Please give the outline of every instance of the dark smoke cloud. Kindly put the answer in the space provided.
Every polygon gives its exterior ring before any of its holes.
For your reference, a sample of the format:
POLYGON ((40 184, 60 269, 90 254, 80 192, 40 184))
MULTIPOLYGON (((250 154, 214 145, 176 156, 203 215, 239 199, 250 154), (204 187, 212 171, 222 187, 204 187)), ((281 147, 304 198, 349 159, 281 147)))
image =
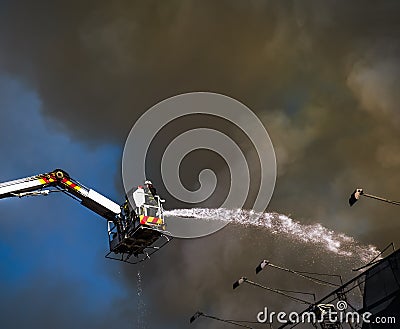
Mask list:
MULTIPOLYGON (((229 95, 245 103, 259 115, 269 131, 277 153, 279 177, 270 209, 291 214, 304 222, 321 221, 325 226, 357 236, 360 240, 383 247, 391 241, 399 241, 397 232, 399 226, 397 209, 365 200, 350 210, 346 203, 349 193, 360 184, 371 193, 396 198, 400 179, 399 138, 399 39, 399 1, 382 1, 378 4, 361 1, 344 2, 292 1, 172 1, 168 2, 142 1, 99 1, 73 2, 61 5, 53 1, 35 1, 3 2, 0 12, 0 72, 16 75, 39 94, 44 115, 78 140, 94 145, 110 141, 121 144, 136 118, 152 105, 169 96, 189 91, 208 90, 229 95)), ((187 317, 198 308, 217 314, 251 317, 266 302, 279 306, 285 303, 257 293, 231 293, 229 284, 267 255, 270 259, 288 266, 329 270, 333 265, 339 271, 348 271, 351 266, 311 248, 290 245, 288 241, 279 241, 254 229, 246 230, 235 227, 197 241, 176 241, 145 268, 144 290, 148 293, 152 327, 186 327, 187 317)), ((136 269, 129 268, 125 273, 128 284, 135 290, 136 269)), ((270 280, 283 288, 291 284, 276 276, 270 280)))

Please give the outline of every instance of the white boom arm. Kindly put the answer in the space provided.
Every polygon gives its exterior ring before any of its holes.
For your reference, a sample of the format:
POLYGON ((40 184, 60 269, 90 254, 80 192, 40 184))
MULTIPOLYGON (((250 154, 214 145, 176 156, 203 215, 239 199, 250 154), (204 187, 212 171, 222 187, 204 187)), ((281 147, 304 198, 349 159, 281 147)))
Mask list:
POLYGON ((44 188, 55 188, 80 200, 81 204, 102 216, 108 220, 113 220, 121 214, 121 207, 116 203, 92 189, 87 188, 78 182, 71 179, 65 171, 57 169, 50 173, 38 175, 16 180, 0 183, 0 199, 11 197, 20 197, 32 195, 46 195, 54 190, 44 190, 44 188))

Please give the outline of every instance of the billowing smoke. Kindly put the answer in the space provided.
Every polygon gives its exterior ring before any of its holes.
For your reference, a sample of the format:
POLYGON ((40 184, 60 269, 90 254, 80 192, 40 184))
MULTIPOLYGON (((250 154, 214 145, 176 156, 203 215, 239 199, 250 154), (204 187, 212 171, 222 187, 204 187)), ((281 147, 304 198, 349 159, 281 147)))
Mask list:
MULTIPOLYGON (((276 150, 278 165, 278 179, 269 210, 289 214, 302 224, 319 222, 327 228, 353 236, 365 244, 374 244, 381 248, 392 241, 398 241, 398 209, 364 199, 350 211, 346 200, 355 187, 363 187, 365 191, 394 198, 399 195, 400 165, 398 141, 400 137, 398 108, 400 4, 396 1, 382 1, 374 5, 359 1, 346 2, 324 1, 183 1, 71 1, 64 5, 44 0, 40 1, 3 1, 0 8, 0 72, 16 77, 37 93, 42 103, 42 112, 54 129, 62 129, 78 141, 93 146, 109 143, 122 145, 134 121, 151 106, 163 99, 183 92, 204 90, 223 93, 239 100, 256 112, 268 130, 276 150)), ((150 328, 186 328, 188 316, 198 309, 225 316, 253 317, 267 302, 278 309, 292 306, 277 298, 249 289, 233 293, 229 285, 265 257, 288 267, 348 274, 354 265, 342 257, 332 256, 314 246, 305 246, 275 235, 261 233, 258 228, 228 227, 214 235, 196 240, 175 240, 142 270, 143 295, 147 297, 147 316, 150 328)), ((188 186, 195 186, 203 158, 193 155, 182 175, 188 179, 188 186)), ((315 289, 302 282, 293 282, 275 273, 267 277, 269 284, 286 288, 293 286, 315 289)), ((123 274, 132 293, 136 293, 137 269, 124 267, 123 274)), ((156 177, 158 169, 154 163, 148 171, 156 177)), ((159 138, 166 140, 177 132, 173 130, 159 138)), ((135 318, 135 314, 126 314, 127 319, 135 318)), ((169 209, 182 205, 168 204, 169 209)), ((225 124, 216 122, 224 130, 225 124)))

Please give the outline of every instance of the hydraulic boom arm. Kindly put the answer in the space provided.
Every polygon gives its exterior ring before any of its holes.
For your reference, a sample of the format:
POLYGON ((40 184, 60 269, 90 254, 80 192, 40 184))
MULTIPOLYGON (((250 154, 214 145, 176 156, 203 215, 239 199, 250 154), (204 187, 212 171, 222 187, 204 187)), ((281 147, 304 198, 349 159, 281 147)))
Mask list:
POLYGON ((81 204, 95 212, 106 219, 112 221, 121 214, 121 207, 116 203, 95 191, 84 186, 78 182, 70 178, 68 174, 65 171, 57 169, 52 172, 45 174, 41 174, 21 179, 0 183, 0 199, 11 197, 20 197, 34 195, 46 195, 55 191, 61 191, 79 200, 81 204))

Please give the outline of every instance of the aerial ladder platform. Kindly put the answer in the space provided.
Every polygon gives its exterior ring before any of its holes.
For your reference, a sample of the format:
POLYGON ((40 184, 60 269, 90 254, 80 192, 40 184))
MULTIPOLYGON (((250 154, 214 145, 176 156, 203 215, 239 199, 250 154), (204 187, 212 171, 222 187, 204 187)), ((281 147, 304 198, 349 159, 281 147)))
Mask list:
POLYGON ((157 195, 155 189, 150 181, 146 181, 144 185, 130 191, 126 196, 125 202, 120 205, 103 195, 71 178, 67 172, 61 169, 57 169, 52 172, 0 183, 0 199, 9 198, 19 198, 33 196, 45 196, 55 192, 61 192, 80 202, 84 206, 107 220, 108 237, 110 250, 105 257, 134 264, 144 261, 168 243, 172 238, 166 228, 164 219, 163 200, 157 195))

